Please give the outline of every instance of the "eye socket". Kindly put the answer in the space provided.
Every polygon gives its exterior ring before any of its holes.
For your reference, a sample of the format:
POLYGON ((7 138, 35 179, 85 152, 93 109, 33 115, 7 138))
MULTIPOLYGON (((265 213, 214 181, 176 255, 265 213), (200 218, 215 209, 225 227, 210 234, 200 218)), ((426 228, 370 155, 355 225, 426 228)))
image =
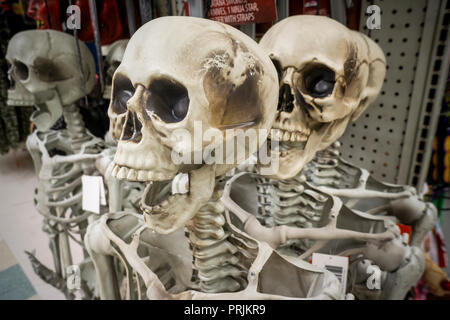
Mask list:
POLYGON ((13 63, 14 69, 14 73, 19 80, 24 80, 28 79, 29 74, 29 70, 27 66, 23 63, 17 60, 16 59, 13 63))
POLYGON ((155 80, 151 83, 144 98, 145 100, 144 105, 145 109, 154 113, 163 121, 169 123, 175 123, 183 120, 186 116, 188 112, 190 102, 187 89, 180 83, 174 80, 164 78, 155 80))
POLYGON ((310 95, 315 98, 322 98, 330 95, 333 91, 335 83, 335 75, 334 71, 324 66, 316 66, 318 65, 312 67, 305 71, 304 76, 304 86, 306 93, 310 95))
POLYGON ((113 94, 112 109, 114 113, 121 114, 127 112, 127 102, 134 94, 135 90, 130 80, 119 73, 114 80, 113 89, 113 94))
POLYGON ((280 62, 277 60, 273 58, 271 58, 271 60, 275 67, 277 71, 278 77, 279 82, 280 82, 283 74, 283 70, 280 62))
POLYGON ((64 64, 58 63, 49 59, 41 57, 37 57, 33 63, 33 69, 37 75, 40 80, 44 82, 52 82, 63 81, 71 78, 72 76, 67 68, 64 64))

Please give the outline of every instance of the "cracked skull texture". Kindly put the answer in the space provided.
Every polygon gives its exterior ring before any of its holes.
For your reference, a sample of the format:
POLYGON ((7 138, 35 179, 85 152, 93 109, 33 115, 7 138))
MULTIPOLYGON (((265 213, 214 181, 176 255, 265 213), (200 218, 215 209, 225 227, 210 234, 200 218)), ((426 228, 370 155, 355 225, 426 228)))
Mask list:
MULTIPOLYGON (((244 159, 236 156, 233 164, 220 164, 216 161, 208 164, 201 162, 175 164, 172 154, 187 155, 194 159, 211 145, 236 145, 238 136, 253 128, 258 135, 258 142, 265 139, 275 116, 278 93, 276 70, 270 60, 253 40, 231 26, 203 19, 182 17, 166 17, 153 20, 140 28, 129 41, 122 62, 114 74, 111 103, 108 111, 112 136, 119 141, 111 174, 120 179, 148 182, 141 204, 147 224, 159 233, 169 233, 185 225, 212 194, 216 178, 244 159), (162 185, 173 179, 179 173, 188 179, 178 179, 186 182, 182 194, 175 194, 163 200, 153 196, 162 185), (199 130, 202 139, 199 144, 194 142, 195 130, 199 130), (207 130, 215 134, 214 139, 205 134, 207 130), (177 135, 180 130, 187 134, 177 135), (265 133, 257 129, 266 129, 265 133)), ((256 152, 259 145, 245 144, 245 156, 256 152)))
POLYGON ((280 166, 277 177, 282 179, 291 178, 300 172, 304 165, 314 157, 315 152, 324 149, 339 138, 344 132, 349 122, 356 120, 367 107, 376 97, 383 83, 386 64, 384 54, 377 44, 363 34, 351 30, 332 19, 326 17, 305 15, 288 17, 270 28, 260 41, 260 45, 271 58, 278 71, 280 87, 278 109, 270 139, 280 141, 280 166))
POLYGON ((76 41, 74 37, 62 32, 51 30, 31 30, 20 32, 13 36, 9 43, 6 56, 9 65, 8 76, 12 85, 8 90, 8 105, 17 106, 35 106, 37 110, 32 114, 31 119, 40 131, 48 130, 59 118, 62 114, 62 105, 70 105, 87 94, 93 89, 95 82, 95 74, 91 71, 96 69, 92 55, 87 47, 83 42, 79 42, 83 73, 80 69, 79 58, 76 54, 76 41))

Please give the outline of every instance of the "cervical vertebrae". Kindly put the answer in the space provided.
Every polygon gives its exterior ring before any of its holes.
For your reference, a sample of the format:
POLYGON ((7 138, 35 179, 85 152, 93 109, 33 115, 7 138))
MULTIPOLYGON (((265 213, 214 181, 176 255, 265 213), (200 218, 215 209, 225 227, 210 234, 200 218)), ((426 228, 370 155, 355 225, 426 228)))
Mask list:
POLYGON ((244 265, 240 255, 255 259, 242 242, 240 246, 235 245, 237 238, 227 229, 224 213, 224 208, 216 194, 211 201, 201 208, 193 220, 189 228, 190 232, 189 237, 193 252, 194 260, 194 264, 197 274, 200 287, 203 292, 234 292, 243 290, 247 285, 247 280, 248 266, 244 265))

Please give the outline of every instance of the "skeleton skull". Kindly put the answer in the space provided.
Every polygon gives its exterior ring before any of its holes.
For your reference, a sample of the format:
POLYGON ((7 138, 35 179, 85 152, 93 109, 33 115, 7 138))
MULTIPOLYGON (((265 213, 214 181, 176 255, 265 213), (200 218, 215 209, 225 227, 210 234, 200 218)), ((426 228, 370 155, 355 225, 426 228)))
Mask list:
POLYGON ((120 64, 122 60, 125 50, 129 40, 125 39, 116 41, 110 45, 109 50, 106 56, 105 63, 106 70, 105 75, 105 82, 106 84, 103 96, 104 99, 111 99, 111 88, 112 78, 116 70, 120 64))
MULTIPOLYGON (((150 181, 143 197, 142 206, 148 226, 160 233, 169 233, 183 226, 211 196, 215 182, 215 177, 223 174, 243 159, 235 158, 236 164, 222 164, 202 162, 177 164, 172 160, 174 154, 195 155, 202 154, 214 139, 215 145, 236 144, 238 135, 253 129, 265 140, 268 134, 257 129, 269 129, 274 119, 278 95, 276 70, 270 60, 252 39, 230 26, 208 20, 188 17, 165 17, 153 20, 140 28, 129 41, 122 62, 114 74, 111 103, 108 111, 112 136, 119 141, 111 174, 117 178, 139 181, 150 181), (163 181, 171 180, 179 173, 187 174, 189 179, 187 183, 189 191, 185 194, 174 194, 166 200, 152 199, 153 189, 163 181), (204 135, 208 130, 220 136, 209 139, 204 135), (194 143, 196 129, 202 138, 200 143, 194 143), (181 136, 175 132, 188 133, 181 136)), ((255 152, 259 146, 247 144, 245 156, 255 152)))
POLYGON ((277 68, 280 82, 279 103, 276 117, 271 134, 271 139, 280 141, 280 166, 277 177, 283 179, 292 177, 299 173, 303 166, 312 159, 316 151, 322 150, 338 139, 344 132, 350 120, 356 120, 367 107, 376 97, 383 83, 385 72, 385 57, 379 46, 363 34, 350 30, 334 20, 326 17, 306 15, 288 17, 270 28, 261 40, 260 45, 268 54, 277 68))
POLYGON ((79 42, 83 74, 81 71, 77 52, 75 39, 69 34, 53 30, 30 30, 21 32, 13 36, 8 45, 6 59, 10 66, 8 73, 11 85, 8 91, 8 105, 19 106, 34 106, 38 109, 33 114, 31 119, 41 131, 48 130, 59 118, 62 114, 62 105, 69 105, 87 94, 92 90, 95 83, 95 64, 91 53, 84 43, 79 42))

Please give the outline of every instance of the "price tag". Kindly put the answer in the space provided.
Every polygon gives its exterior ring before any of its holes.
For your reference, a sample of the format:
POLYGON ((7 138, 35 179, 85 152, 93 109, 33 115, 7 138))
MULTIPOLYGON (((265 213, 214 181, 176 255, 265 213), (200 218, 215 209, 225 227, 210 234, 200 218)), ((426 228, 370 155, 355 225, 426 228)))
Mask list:
POLYGON ((347 278, 348 268, 348 258, 340 256, 323 254, 319 253, 313 253, 312 258, 312 264, 319 267, 323 268, 333 273, 338 279, 341 283, 341 287, 342 295, 345 296, 347 278))
POLYGON ((100 176, 92 176, 82 175, 82 210, 88 211, 99 214, 100 212, 100 205, 106 205, 105 188, 104 190, 103 178, 100 176))

